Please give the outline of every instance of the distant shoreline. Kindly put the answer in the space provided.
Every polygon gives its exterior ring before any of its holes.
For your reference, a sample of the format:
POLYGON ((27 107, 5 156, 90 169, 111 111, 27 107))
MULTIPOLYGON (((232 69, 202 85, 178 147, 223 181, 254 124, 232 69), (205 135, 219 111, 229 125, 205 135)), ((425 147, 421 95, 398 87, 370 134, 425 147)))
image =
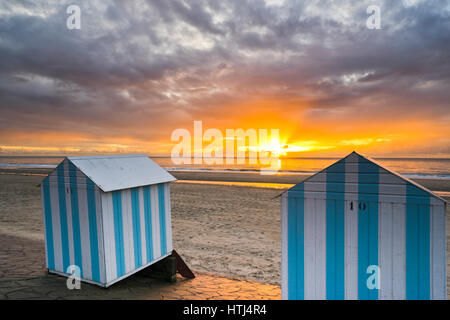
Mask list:
MULTIPOLYGON (((278 189, 284 189, 300 182, 312 175, 312 173, 299 173, 301 174, 291 173, 287 174, 281 173, 270 175, 263 175, 258 172, 247 171, 205 170, 169 170, 170 173, 179 180, 190 181, 187 183, 215 184, 251 187, 278 189)), ((450 192, 450 179, 427 177, 410 177, 406 174, 405 176, 427 188, 433 191, 448 193, 450 192)), ((44 177, 54 169, 48 168, 0 168, 0 175, 21 175, 40 176, 44 177)))
MULTIPOLYGON (((273 177, 285 175, 300 176, 309 176, 314 174, 317 172, 301 171, 281 170, 271 173, 265 170, 266 174, 261 174, 262 170, 242 168, 244 169, 229 168, 227 169, 205 168, 184 168, 162 167, 173 174, 178 173, 195 173, 230 174, 234 173, 241 174, 257 174, 257 175, 273 177)), ((55 169, 57 165, 47 164, 18 164, 0 163, 0 174, 26 174, 45 175, 55 169)), ((446 180, 450 180, 450 175, 429 174, 415 173, 403 173, 404 176, 410 179, 427 179, 446 180)))

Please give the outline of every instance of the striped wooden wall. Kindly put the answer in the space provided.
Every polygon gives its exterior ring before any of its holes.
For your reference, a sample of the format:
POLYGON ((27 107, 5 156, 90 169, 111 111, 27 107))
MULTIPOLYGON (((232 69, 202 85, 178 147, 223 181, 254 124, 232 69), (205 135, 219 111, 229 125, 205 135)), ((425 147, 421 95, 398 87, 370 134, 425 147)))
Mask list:
POLYGON ((67 158, 45 179, 41 185, 45 234, 46 262, 49 271, 63 274, 67 274, 67 268, 71 265, 79 266, 82 279, 103 286, 107 286, 128 275, 153 263, 170 254, 172 250, 172 240, 169 183, 160 184, 105 193, 71 163, 67 158))
POLYGON ((103 225, 105 244, 106 274, 108 284, 135 270, 159 260, 164 257, 170 255, 173 249, 172 244, 172 235, 170 205, 170 196, 169 183, 161 184, 106 193, 102 193, 103 225))
POLYGON ((358 154, 354 153, 292 188, 282 196, 282 296, 286 299, 446 299, 446 269, 445 202, 358 154), (379 266, 380 288, 369 289, 367 285, 367 268, 372 265, 379 266))

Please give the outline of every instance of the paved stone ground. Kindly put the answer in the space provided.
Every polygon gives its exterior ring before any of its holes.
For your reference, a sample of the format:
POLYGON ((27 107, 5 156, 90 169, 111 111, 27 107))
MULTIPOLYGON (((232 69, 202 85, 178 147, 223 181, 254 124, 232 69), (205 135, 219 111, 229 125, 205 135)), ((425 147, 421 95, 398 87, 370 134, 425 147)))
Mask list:
POLYGON ((106 289, 86 283, 81 283, 81 290, 69 290, 66 286, 66 278, 60 276, 47 274, 45 268, 44 243, 39 241, 34 241, 12 236, 0 235, 0 299, 204 299, 247 300, 251 299, 264 300, 281 298, 281 292, 280 287, 256 282, 230 278, 204 273, 196 273, 196 278, 191 280, 178 277, 178 281, 172 284, 159 280, 149 278, 139 273, 133 275, 106 289))

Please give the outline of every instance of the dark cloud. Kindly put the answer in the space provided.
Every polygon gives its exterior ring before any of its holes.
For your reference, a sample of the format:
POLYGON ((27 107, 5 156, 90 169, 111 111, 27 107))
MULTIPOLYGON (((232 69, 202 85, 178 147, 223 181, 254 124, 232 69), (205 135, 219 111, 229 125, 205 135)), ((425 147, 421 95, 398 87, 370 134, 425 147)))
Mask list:
POLYGON ((280 101, 273 110, 280 113, 293 113, 293 106, 306 106, 305 115, 332 114, 340 108, 347 121, 363 116, 370 120, 396 116, 416 117, 449 123, 450 35, 450 9, 447 1, 332 1, 284 1, 280 4, 269 5, 264 1, 231 0, 227 1, 186 0, 118 1, 6 1, 0 3, 0 132, 11 130, 34 130, 67 131, 98 135, 104 133, 151 139, 169 136, 172 129, 199 116, 205 120, 234 114, 231 107, 257 99, 280 101), (66 29, 66 7, 77 3, 82 9, 82 30, 66 29), (381 30, 366 29, 367 5, 376 4, 381 7, 381 30))

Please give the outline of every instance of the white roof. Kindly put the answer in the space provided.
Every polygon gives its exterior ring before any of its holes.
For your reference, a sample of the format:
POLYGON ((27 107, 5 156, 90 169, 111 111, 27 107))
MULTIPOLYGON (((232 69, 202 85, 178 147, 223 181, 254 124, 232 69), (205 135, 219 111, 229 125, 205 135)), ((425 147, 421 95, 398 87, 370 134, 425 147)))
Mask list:
POLYGON ((131 188, 173 181, 177 179, 152 160, 143 154, 136 154, 134 155, 98 156, 76 157, 68 157, 68 160, 72 162, 76 167, 93 181, 100 188, 105 192, 131 188))

